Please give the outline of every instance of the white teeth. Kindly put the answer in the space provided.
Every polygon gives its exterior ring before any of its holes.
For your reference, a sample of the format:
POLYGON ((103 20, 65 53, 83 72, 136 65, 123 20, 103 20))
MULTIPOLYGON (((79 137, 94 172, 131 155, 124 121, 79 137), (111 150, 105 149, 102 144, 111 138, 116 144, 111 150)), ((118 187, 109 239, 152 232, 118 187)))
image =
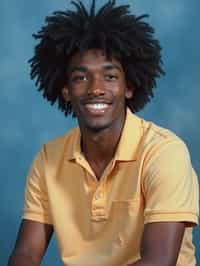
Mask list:
POLYGON ((97 103, 93 104, 89 104, 85 105, 89 108, 96 109, 98 110, 106 108, 108 105, 109 104, 101 103, 97 103))

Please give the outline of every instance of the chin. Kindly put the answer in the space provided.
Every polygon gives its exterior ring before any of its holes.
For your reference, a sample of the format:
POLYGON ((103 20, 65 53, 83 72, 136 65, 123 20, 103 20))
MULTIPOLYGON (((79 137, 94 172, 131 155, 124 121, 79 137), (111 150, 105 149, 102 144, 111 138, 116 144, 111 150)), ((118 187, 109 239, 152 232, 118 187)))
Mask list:
POLYGON ((109 126, 107 125, 102 125, 104 124, 100 125, 96 125, 98 124, 93 125, 89 124, 91 125, 87 125, 87 129, 92 132, 99 132, 109 128, 109 126))
POLYGON ((110 122, 108 121, 91 121, 87 123, 85 123, 85 128, 86 128, 91 131, 96 132, 103 131, 101 130, 109 129, 111 127, 112 123, 110 120, 110 122))

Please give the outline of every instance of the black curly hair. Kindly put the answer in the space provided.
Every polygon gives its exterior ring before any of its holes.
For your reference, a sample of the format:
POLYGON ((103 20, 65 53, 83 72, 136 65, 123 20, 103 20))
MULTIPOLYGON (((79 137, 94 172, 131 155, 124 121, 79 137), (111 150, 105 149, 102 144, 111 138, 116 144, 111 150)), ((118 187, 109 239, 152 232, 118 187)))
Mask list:
POLYGON ((153 96, 153 88, 156 87, 156 78, 165 74, 162 68, 161 51, 159 41, 153 38, 154 29, 142 19, 149 15, 136 16, 130 13, 128 5, 115 6, 115 0, 109 1, 96 12, 95 4, 95 0, 93 0, 89 12, 80 0, 70 2, 76 7, 75 11, 70 10, 53 12, 53 15, 46 17, 45 24, 37 34, 33 34, 33 38, 41 40, 35 48, 34 56, 29 61, 31 68, 31 79, 36 79, 36 85, 39 91, 43 91, 43 97, 47 99, 53 105, 58 99, 58 108, 62 110, 66 116, 69 114, 74 114, 70 102, 66 103, 62 95, 62 90, 67 81, 66 70, 66 66, 72 56, 77 52, 82 53, 91 48, 95 48, 102 49, 108 58, 113 57, 119 59, 124 69, 127 83, 134 88, 134 97, 126 102, 130 109, 134 113, 142 109, 145 105, 153 96))

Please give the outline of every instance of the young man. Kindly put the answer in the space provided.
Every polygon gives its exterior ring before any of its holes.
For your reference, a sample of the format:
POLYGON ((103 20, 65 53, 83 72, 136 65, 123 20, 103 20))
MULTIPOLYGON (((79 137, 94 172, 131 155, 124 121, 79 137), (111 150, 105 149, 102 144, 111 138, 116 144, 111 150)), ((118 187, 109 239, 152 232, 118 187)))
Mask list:
POLYGON ((46 99, 53 104, 58 100, 58 106, 67 115, 71 113, 77 117, 79 126, 65 135, 44 145, 35 158, 27 178, 24 213, 16 245, 9 262, 9 266, 35 266, 40 264, 53 232, 56 236, 63 264, 67 266, 134 266, 169 266, 173 265, 188 266, 195 266, 194 248, 192 241, 192 227, 198 223, 198 189, 197 178, 191 164, 189 154, 185 145, 175 134, 152 123, 137 117, 134 113, 142 108, 153 96, 153 89, 156 85, 156 78, 162 74, 160 48, 159 42, 153 38, 153 28, 143 21, 144 16, 137 17, 129 13, 128 6, 115 6, 115 1, 110 1, 96 13, 94 0, 89 13, 79 0, 73 3, 76 7, 77 11, 56 12, 47 19, 47 24, 34 37, 41 40, 35 50, 35 54, 31 61, 31 78, 38 78, 36 83, 46 99))

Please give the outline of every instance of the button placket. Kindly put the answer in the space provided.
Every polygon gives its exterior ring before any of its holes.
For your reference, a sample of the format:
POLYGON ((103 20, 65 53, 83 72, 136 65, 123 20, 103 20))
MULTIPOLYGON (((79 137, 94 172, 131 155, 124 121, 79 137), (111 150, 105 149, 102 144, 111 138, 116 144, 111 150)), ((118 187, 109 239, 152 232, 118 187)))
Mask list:
POLYGON ((95 201, 96 200, 101 200, 99 199, 103 198, 103 193, 101 191, 97 191, 94 196, 95 201))
POLYGON ((97 221, 102 221, 106 219, 107 219, 107 217, 105 207, 106 204, 105 199, 105 192, 102 187, 99 187, 96 191, 93 196, 92 205, 92 220, 97 221))

